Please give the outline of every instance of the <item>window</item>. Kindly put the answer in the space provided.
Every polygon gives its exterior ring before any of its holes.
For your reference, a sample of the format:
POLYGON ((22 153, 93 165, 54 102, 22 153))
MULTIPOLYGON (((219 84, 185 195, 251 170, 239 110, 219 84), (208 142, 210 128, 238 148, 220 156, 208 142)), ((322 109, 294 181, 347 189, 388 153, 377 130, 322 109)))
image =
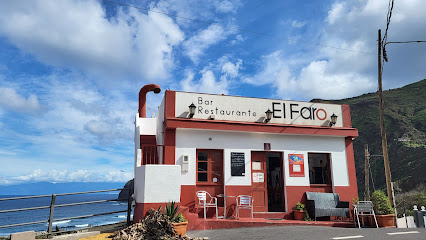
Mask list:
POLYGON ((197 150, 197 183, 201 183, 212 184, 216 185, 223 184, 223 150, 197 150))
POLYGON ((330 154, 326 153, 308 153, 309 174, 310 180, 310 184, 324 184, 331 185, 331 181, 330 160, 330 154))

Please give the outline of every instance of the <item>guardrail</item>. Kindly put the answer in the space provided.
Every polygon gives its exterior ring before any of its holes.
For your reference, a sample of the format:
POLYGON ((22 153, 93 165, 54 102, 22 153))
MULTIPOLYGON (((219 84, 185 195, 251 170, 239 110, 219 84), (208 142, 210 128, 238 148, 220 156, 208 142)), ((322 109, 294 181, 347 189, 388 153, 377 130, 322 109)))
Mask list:
POLYGON ((163 160, 161 159, 164 158, 164 152, 165 150, 164 145, 159 145, 143 144, 141 147, 141 155, 142 153, 141 160, 141 165, 154 164, 162 164, 163 160))
MULTIPOLYGON (((52 232, 52 222, 57 221, 70 220, 75 219, 92 217, 111 214, 119 213, 123 212, 127 212, 127 225, 130 225, 131 220, 130 219, 132 207, 132 188, 124 188, 120 189, 115 189, 92 191, 81 192, 45 195, 28 196, 20 197, 4 198, 0 198, 0 201, 5 201, 25 199, 41 198, 46 197, 51 197, 51 202, 50 206, 45 206, 25 208, 4 210, 0 210, 0 214, 13 212, 34 210, 45 209, 50 208, 49 220, 47 220, 21 223, 5 225, 0 225, 0 228, 7 228, 19 226, 29 225, 43 223, 48 223, 48 230, 46 235, 51 236, 54 234, 65 232, 67 232, 70 230, 64 231, 58 231, 52 232), (127 200, 127 210, 108 212, 93 214, 77 216, 62 218, 54 219, 54 212, 55 208, 72 206, 99 203, 115 201, 122 201, 127 200), (56 205, 55 202, 57 196, 62 196, 82 194, 97 193, 117 191, 121 191, 122 190, 128 190, 128 198, 126 199, 119 199, 101 200, 85 202, 62 204, 56 205)), ((88 229, 86 228, 80 228, 78 230, 88 229)))

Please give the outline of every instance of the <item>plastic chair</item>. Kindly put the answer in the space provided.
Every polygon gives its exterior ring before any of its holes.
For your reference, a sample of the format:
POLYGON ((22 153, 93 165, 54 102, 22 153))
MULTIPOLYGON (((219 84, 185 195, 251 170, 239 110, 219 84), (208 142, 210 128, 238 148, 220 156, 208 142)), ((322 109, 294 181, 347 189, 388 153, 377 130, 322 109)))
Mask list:
MULTIPOLYGON (((378 226, 376 218, 373 207, 373 203, 370 201, 359 201, 354 209, 357 219, 358 227, 361 228, 359 218, 359 216, 363 217, 364 216, 371 216, 374 218, 376 225, 377 229, 378 227, 378 226)), ((362 219, 364 225, 364 221, 362 217, 362 219)))
POLYGON ((239 219, 239 213, 240 209, 251 209, 251 218, 253 221, 253 204, 254 200, 252 196, 246 195, 238 195, 236 201, 237 205, 236 206, 236 218, 239 219))
POLYGON ((204 219, 206 219, 206 209, 210 207, 215 207, 216 211, 216 219, 218 219, 218 212, 217 199, 216 197, 212 197, 207 191, 198 191, 197 190, 196 195, 198 199, 198 205, 197 203, 195 212, 197 212, 198 208, 201 207, 204 209, 204 219), (208 200, 209 198, 209 202, 208 200))

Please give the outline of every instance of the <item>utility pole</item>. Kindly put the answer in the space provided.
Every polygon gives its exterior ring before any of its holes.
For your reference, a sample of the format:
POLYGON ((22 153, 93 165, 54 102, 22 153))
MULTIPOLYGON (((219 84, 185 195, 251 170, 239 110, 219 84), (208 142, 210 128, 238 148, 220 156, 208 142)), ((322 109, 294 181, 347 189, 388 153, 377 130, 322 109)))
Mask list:
POLYGON ((366 201, 370 201, 370 197, 369 180, 369 164, 370 156, 368 148, 368 144, 365 144, 365 171, 364 169, 365 175, 365 189, 364 200, 366 201))
POLYGON ((381 28, 378 31, 378 88, 379 102, 380 124, 382 143, 383 154, 385 170, 386 181, 387 191, 388 198, 393 208, 395 208, 394 203, 393 193, 391 183, 391 175, 389 162, 387 142, 386 137, 386 133, 384 123, 384 106, 382 86, 382 57, 381 53, 382 51, 381 28))

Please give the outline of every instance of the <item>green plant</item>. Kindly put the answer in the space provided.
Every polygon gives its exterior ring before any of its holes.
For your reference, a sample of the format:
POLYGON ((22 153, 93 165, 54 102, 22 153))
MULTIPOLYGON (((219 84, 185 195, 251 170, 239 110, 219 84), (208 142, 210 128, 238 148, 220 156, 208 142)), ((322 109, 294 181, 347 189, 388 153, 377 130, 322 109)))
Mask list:
POLYGON ((309 215, 307 210, 306 209, 305 205, 299 202, 295 204, 297 205, 293 207, 293 210, 303 211, 304 213, 304 220, 307 221, 312 221, 312 220, 309 215))
POLYGON ((177 203, 173 201, 171 202, 166 204, 165 211, 165 215, 169 217, 170 221, 174 223, 185 222, 186 220, 183 215, 184 214, 180 213, 178 215, 179 206, 180 208, 179 204, 175 204, 177 203))
POLYGON ((293 210, 298 210, 305 211, 306 210, 305 205, 299 202, 298 202, 294 208, 293 206, 293 210))
POLYGON ((187 221, 185 217, 184 217, 182 213, 179 213, 177 217, 176 216, 176 221, 177 223, 182 222, 186 222, 187 221))
POLYGON ((388 198, 383 191, 379 190, 377 190, 372 193, 371 201, 373 202, 373 203, 375 214, 380 215, 395 214, 395 212, 393 208, 392 208, 388 198))

